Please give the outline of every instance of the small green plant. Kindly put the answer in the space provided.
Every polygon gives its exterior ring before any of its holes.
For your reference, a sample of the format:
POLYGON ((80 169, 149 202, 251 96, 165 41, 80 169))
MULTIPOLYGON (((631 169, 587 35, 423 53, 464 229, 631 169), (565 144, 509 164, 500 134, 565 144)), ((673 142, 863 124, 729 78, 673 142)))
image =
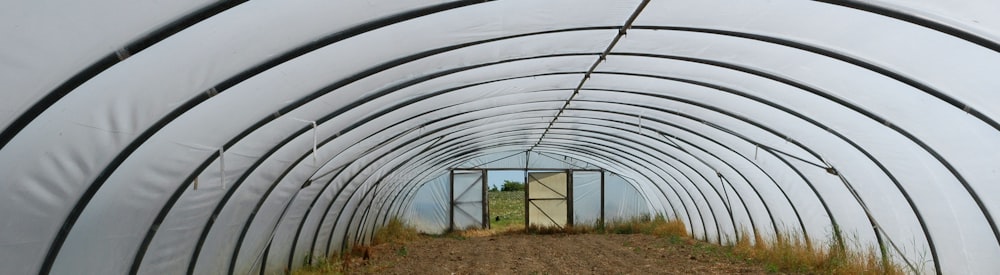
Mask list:
POLYGON ((404 257, 408 255, 408 251, 406 246, 401 246, 396 252, 397 255, 400 256, 404 257))
POLYGON ((683 241, 681 237, 676 235, 672 235, 668 237, 668 240, 670 244, 674 244, 675 245, 683 243, 683 241))
POLYGON ((772 263, 766 263, 764 267, 766 272, 771 273, 775 273, 779 271, 778 267, 772 263))

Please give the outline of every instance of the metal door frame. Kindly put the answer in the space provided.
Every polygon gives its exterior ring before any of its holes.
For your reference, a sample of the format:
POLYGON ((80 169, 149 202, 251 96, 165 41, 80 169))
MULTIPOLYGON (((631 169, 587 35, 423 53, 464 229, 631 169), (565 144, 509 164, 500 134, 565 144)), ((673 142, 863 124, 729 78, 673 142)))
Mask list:
MULTIPOLYGON (((538 169, 534 172, 528 171, 525 172, 526 178, 524 196, 525 204, 525 228, 530 228, 530 206, 533 200, 564 200, 567 204, 567 224, 565 225, 556 224, 556 226, 562 229, 566 226, 573 226, 573 221, 574 211, 572 202, 573 200, 572 181, 572 170, 568 169, 552 170, 546 170, 538 169), (552 198, 541 198, 531 199, 529 195, 530 193, 530 187, 531 173, 561 173, 565 174, 566 179, 564 183, 566 186, 566 194, 564 194, 562 199, 552 198)), ((551 222, 556 223, 552 218, 543 211, 536 204, 536 206, 551 222)), ((541 185, 541 181, 536 178, 534 179, 541 185)))
POLYGON ((482 202, 481 209, 482 207, 481 227, 488 230, 490 226, 488 217, 489 217, 488 197, 487 193, 488 189, 488 178, 487 169, 468 169, 456 168, 454 169, 450 169, 449 188, 449 223, 448 232, 451 232, 455 230, 455 216, 454 214, 455 208, 459 202, 456 201, 455 192, 455 175, 456 171, 461 172, 479 172, 482 179, 482 202))
POLYGON ((482 228, 489 229, 490 225, 489 219, 490 215, 488 193, 489 184, 488 179, 488 171, 524 171, 524 182, 525 186, 524 195, 524 213, 525 218, 524 223, 526 229, 529 225, 528 214, 530 201, 528 197, 529 190, 528 179, 528 172, 561 172, 566 173, 567 195, 566 193, 567 209, 567 221, 570 226, 575 225, 574 216, 573 172, 597 172, 600 176, 600 217, 597 222, 597 226, 602 227, 606 220, 606 209, 605 205, 606 201, 605 175, 606 171, 603 169, 576 169, 554 168, 533 168, 529 169, 521 168, 453 168, 449 170, 449 221, 448 232, 455 231, 455 208, 458 203, 455 197, 455 172, 480 172, 482 177, 482 228))

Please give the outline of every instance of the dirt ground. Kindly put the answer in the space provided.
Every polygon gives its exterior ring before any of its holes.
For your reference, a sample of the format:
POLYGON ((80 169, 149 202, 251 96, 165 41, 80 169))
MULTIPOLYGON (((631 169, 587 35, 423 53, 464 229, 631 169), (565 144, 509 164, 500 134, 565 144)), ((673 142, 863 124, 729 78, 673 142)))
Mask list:
POLYGON ((590 234, 568 235, 536 235, 516 234, 481 237, 422 237, 418 240, 404 244, 384 244, 371 248, 367 262, 354 261, 348 273, 411 274, 693 274, 703 274, 766 273, 762 267, 713 251, 711 247, 684 240, 663 238, 642 234, 618 235, 590 234))

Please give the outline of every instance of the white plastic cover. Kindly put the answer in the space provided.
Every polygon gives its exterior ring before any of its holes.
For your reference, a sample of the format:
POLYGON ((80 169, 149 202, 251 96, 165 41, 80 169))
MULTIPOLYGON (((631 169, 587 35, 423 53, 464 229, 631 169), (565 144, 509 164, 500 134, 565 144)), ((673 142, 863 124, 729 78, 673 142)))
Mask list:
MULTIPOLYGON (((791 230, 823 242, 838 230, 864 246, 877 246, 914 272, 972 274, 1000 271, 1000 175, 996 167, 1000 154, 1000 32, 1000 1, 961 1, 689 1, 508 0, 500 1, 100 1, 81 3, 24 0, 0 5, 0 200, 0 274, 73 273, 182 273, 277 272, 369 240, 376 228, 397 215, 430 232, 440 232, 448 198, 442 178, 453 168, 604 169, 607 219, 659 213, 684 221, 694 237, 728 243, 745 231, 770 236, 791 230)), ((593 174, 574 175, 575 220, 594 220, 593 174)))

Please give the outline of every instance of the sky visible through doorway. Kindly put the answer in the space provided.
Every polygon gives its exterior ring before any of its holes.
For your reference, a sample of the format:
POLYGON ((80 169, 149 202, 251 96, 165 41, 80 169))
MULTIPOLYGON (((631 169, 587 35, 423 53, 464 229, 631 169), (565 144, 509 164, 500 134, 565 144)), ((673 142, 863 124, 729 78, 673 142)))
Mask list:
POLYGON ((490 186, 490 188, 495 187, 499 190, 505 180, 515 181, 523 183, 525 175, 523 170, 517 171, 499 171, 487 170, 487 181, 490 186))

